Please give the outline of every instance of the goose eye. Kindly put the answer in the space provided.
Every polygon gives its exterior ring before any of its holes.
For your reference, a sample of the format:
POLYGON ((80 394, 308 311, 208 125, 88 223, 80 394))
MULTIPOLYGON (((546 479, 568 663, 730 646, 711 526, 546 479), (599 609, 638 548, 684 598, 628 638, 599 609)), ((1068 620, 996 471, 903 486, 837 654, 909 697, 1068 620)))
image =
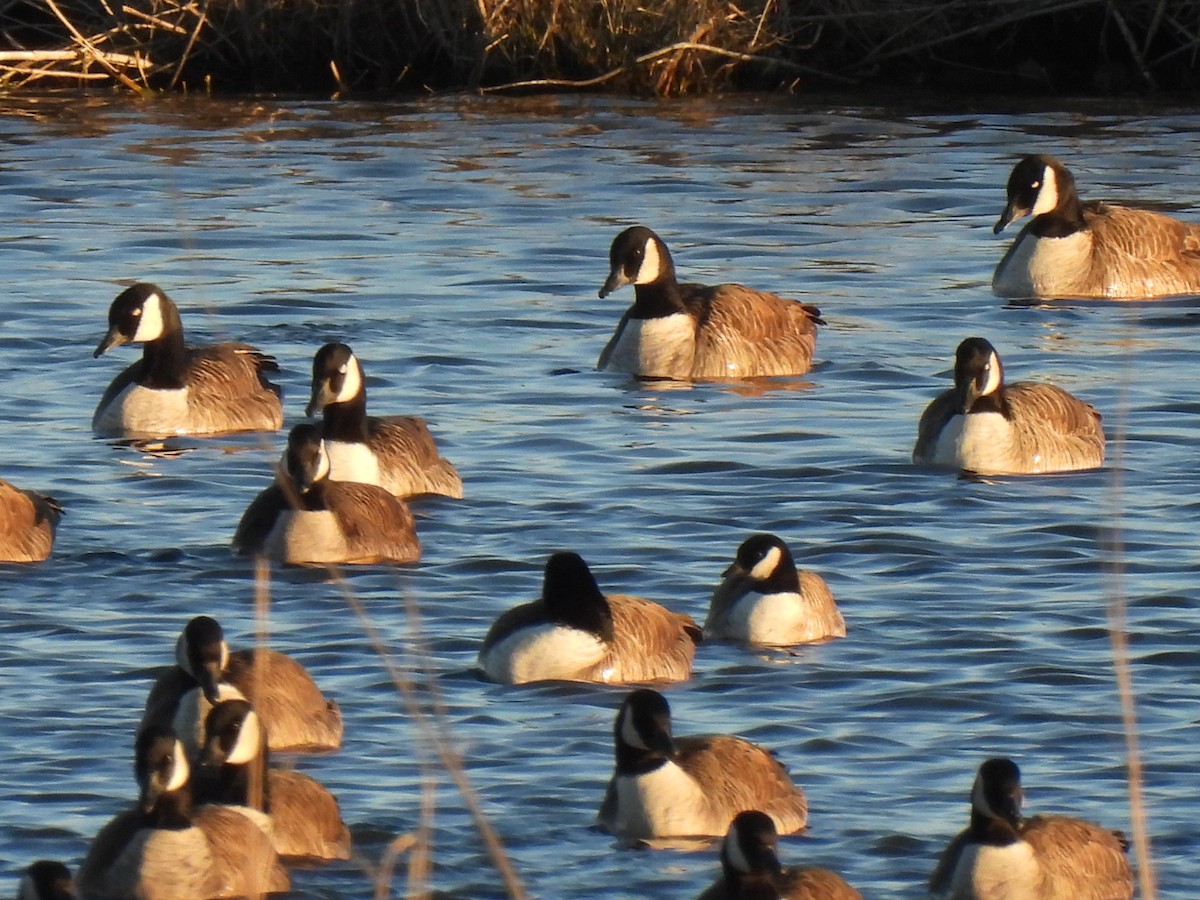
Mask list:
POLYGON ((1031 187, 1036 190, 1037 189, 1041 187, 1041 182, 1038 180, 1036 180, 1032 182, 1031 187))
POLYGON ((135 317, 138 317, 142 315, 143 311, 141 308, 137 308, 132 311, 132 315, 135 317))

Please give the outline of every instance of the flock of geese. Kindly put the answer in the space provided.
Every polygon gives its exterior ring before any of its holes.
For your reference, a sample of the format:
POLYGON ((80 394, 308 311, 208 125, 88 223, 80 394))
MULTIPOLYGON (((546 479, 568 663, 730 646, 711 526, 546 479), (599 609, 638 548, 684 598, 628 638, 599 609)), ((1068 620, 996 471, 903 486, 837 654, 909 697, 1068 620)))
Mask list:
MULTIPOLYGON (((336 749, 342 743, 342 715, 297 662, 267 649, 230 652, 219 623, 203 615, 189 621, 176 643, 175 665, 164 670, 149 692, 134 751, 139 800, 98 832, 73 881, 64 865, 44 860, 28 866, 18 900, 58 900, 69 897, 199 900, 286 891, 288 861, 347 858, 351 841, 334 798, 308 775, 269 767, 269 753, 336 749)), ((845 636, 845 623, 822 577, 798 570, 786 543, 774 534, 746 538, 712 597, 705 625, 642 598, 605 593, 579 554, 555 552, 546 563, 541 597, 500 615, 482 641, 477 665, 489 679, 508 684, 553 680, 656 686, 688 678, 701 637, 758 646, 787 646, 845 636)), ((314 355, 309 421, 292 429, 273 483, 250 502, 234 532, 233 551, 294 564, 416 562, 421 550, 406 499, 424 494, 462 497, 462 481, 419 417, 367 415, 363 365, 347 345, 331 342, 314 355)), ((733 736, 677 736, 663 694, 643 686, 624 697, 613 724, 615 767, 598 814, 599 827, 628 840, 722 837, 719 876, 700 898, 858 899, 861 895, 837 874, 820 868, 783 866, 776 853, 778 835, 799 832, 808 822, 807 797, 770 750, 733 736)), ((601 297, 631 283, 635 297, 597 361, 599 369, 650 379, 733 379, 804 374, 811 365, 821 313, 814 307, 735 284, 708 286, 678 282, 669 249, 655 232, 637 225, 616 236, 601 297)), ((1027 156, 1013 168, 997 230, 1031 216, 995 270, 993 289, 1007 297, 1138 299, 1200 293, 1200 228, 1153 212, 1079 200, 1071 173, 1052 156, 1027 156)), ((143 344, 142 357, 114 378, 97 405, 92 428, 101 437, 142 438, 281 429, 284 417, 272 358, 242 343, 189 347, 175 303, 154 284, 136 284, 114 299, 96 357, 127 342, 143 344)), ((938 859, 928 884, 930 896, 955 900, 1128 900, 1134 891, 1122 835, 1068 816, 1023 816, 1020 771, 1010 759, 983 761, 971 789, 969 823, 938 859)), ((988 475, 1072 471, 1101 467, 1106 447, 1100 416, 1092 406, 1052 384, 1006 382, 999 354, 987 339, 968 336, 956 349, 953 386, 931 401, 918 423, 913 462, 988 475)), ((0 482, 0 555, 12 562, 47 558, 61 511, 55 500, 0 482)))

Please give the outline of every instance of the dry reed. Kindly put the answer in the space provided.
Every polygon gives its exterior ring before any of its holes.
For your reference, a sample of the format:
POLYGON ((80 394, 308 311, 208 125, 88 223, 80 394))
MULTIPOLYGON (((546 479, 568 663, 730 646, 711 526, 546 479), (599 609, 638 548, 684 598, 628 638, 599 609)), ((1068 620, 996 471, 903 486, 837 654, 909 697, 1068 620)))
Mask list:
POLYGON ((389 92, 427 88, 486 90, 610 89, 671 95, 745 86, 770 89, 853 83, 997 89, 1100 90, 1190 87, 1200 43, 1200 0, 979 0, 829 0, 819 3, 786 0, 362 0, 0 0, 7 24, 0 38, 0 89, 109 83, 134 91, 207 87, 228 91, 389 92))

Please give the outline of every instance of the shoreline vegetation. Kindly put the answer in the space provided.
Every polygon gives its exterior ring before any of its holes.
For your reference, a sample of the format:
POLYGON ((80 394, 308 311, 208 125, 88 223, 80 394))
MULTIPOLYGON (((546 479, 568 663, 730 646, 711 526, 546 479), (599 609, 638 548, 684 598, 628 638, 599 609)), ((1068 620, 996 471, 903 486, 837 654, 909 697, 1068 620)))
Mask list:
POLYGON ((0 0, 0 93, 97 86, 141 93, 164 91, 381 95, 433 91, 519 92, 600 91, 672 96, 742 89, 796 92, 881 87, 944 91, 1104 94, 1190 91, 1195 88, 1200 44, 1200 0, 825 0, 460 0, 0 0))

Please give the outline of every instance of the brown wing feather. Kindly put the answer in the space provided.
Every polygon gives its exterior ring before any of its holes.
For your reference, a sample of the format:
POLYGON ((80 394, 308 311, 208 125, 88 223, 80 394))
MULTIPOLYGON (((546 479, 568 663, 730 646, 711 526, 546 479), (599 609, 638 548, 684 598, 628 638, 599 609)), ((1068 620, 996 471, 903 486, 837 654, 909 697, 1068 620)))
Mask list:
POLYGON ((785 767, 766 749, 737 737, 723 735, 676 738, 677 754, 674 761, 699 784, 716 815, 728 822, 741 811, 756 809, 770 816, 781 834, 793 833, 803 828, 807 820, 807 801, 803 790, 794 784, 785 767))
POLYGON ((861 893, 848 884, 841 876, 829 870, 815 867, 786 868, 779 883, 780 897, 784 900, 862 900, 861 893))
POLYGON ((809 371, 815 346, 819 313, 816 307, 736 284, 712 286, 683 285, 686 303, 698 318, 697 341, 692 378, 730 378, 803 374, 809 371))
POLYGON ((46 559, 50 554, 61 509, 57 501, 31 491, 22 490, 0 479, 0 560, 11 562, 32 562, 46 559))
POLYGON ((342 529, 352 558, 345 562, 368 562, 389 561, 405 563, 416 562, 420 556, 420 547, 413 518, 407 506, 384 489, 374 485, 345 482, 325 482, 326 486, 323 496, 326 508, 334 514, 342 529))
POLYGON ((268 774, 270 809, 273 824, 275 845, 279 853, 290 861, 309 860, 350 859, 351 835, 341 816, 337 800, 327 789, 314 779, 304 774, 290 770, 270 769, 268 774))
POLYGON ((340 747, 343 735, 342 715, 336 702, 326 698, 303 665, 285 654, 267 649, 248 648, 231 653, 223 678, 238 689, 253 705, 266 727, 269 747, 273 751, 330 750, 340 747), (261 674, 255 668, 256 657, 262 660, 261 674))
POLYGON ((210 422, 213 431, 277 430, 282 427, 283 413, 278 390, 266 380, 264 372, 276 368, 273 360, 247 344, 225 343, 189 349, 186 381, 190 414, 195 420, 210 422))
POLYGON ((1042 470, 1069 470, 1095 468, 1103 464, 1105 452, 1105 441, 1099 413, 1090 405, 1055 385, 1027 382, 1006 386, 1005 397, 1011 409, 1019 458, 1030 460, 1038 459, 1042 470))
POLYGON ((1020 834, 1035 850, 1040 864, 1052 887, 1048 896, 1084 900, 1129 900, 1133 895, 1133 875, 1123 845, 1115 833, 1100 826, 1071 817, 1054 815, 1040 815, 1029 818, 1022 823, 1020 834))
POLYGON ((917 440, 912 453, 914 463, 930 462, 936 446, 938 437, 948 421, 957 413, 961 412, 960 404, 955 389, 950 389, 940 393, 927 407, 919 420, 917 440))
POLYGON ((1105 287, 1107 296, 1159 296, 1200 292, 1200 225, 1184 222, 1158 212, 1097 203, 1085 205, 1085 225, 1093 234, 1092 278, 1105 287))
POLYGON ((585 680, 606 680, 612 683, 641 683, 682 681, 690 677, 696 642, 700 639, 700 630, 690 616, 673 612, 658 604, 640 598, 624 595, 608 595, 613 618, 614 639, 607 655, 584 675, 585 680), (600 673, 610 673, 606 678, 600 673))
POLYGON ((460 499, 463 495, 461 478, 452 464, 441 456, 433 436, 424 420, 414 416, 389 416, 385 417, 368 417, 369 444, 380 462, 381 470, 386 482, 383 486, 396 496, 403 497, 425 494, 438 494, 460 499))
MULTIPOLYGON (((862 900, 862 895, 835 873, 825 869, 811 867, 785 868, 778 878, 775 885, 777 892, 771 896, 786 900, 862 900)), ((747 895, 738 891, 737 886, 728 884, 723 874, 698 896, 697 900, 738 900, 747 895)), ((768 895, 755 893, 749 896, 758 897, 768 895)), ((765 884, 760 887, 766 889, 765 884)))
POLYGON ((203 830, 209 842, 215 870, 223 886, 222 897, 255 897, 268 893, 283 892, 290 888, 290 880, 269 838, 250 818, 233 808, 217 805, 204 805, 196 808, 193 817, 194 823, 203 830))

